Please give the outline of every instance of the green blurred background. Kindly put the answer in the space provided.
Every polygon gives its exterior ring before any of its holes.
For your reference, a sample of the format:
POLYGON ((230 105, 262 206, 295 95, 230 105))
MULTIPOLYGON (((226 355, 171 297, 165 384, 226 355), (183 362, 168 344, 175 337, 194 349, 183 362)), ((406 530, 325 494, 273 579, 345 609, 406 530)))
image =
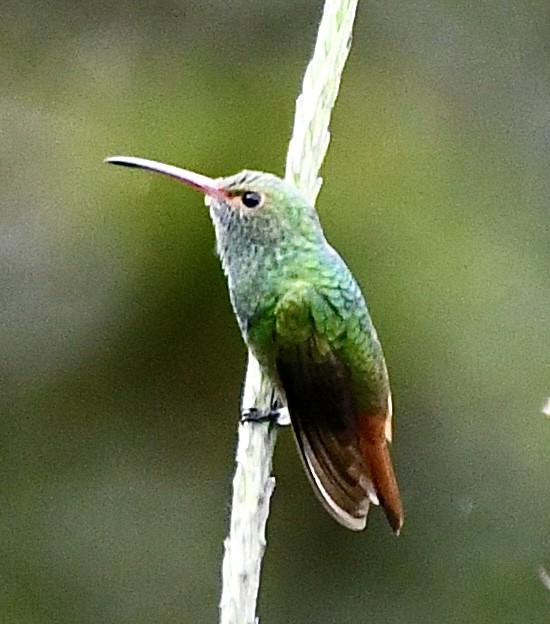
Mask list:
MULTIPOLYGON (((187 0, 93 2, 4 0, 0 24, 0 240, 0 408, 0 622, 19 624, 198 624, 216 622, 223 538, 227 530, 239 399, 246 355, 228 301, 224 279, 213 251, 213 232, 201 196, 163 178, 102 165, 104 156, 120 153, 160 159, 218 177, 248 167, 282 173, 296 97, 314 42, 323 2, 187 0)), ((541 565, 550 566, 550 422, 540 411, 550 391, 550 6, 547 0, 360 2, 354 42, 335 113, 318 208, 329 239, 342 252, 364 288, 386 352, 393 383, 396 416, 394 454, 408 516, 401 538, 393 538, 379 509, 373 510, 367 533, 351 534, 332 521, 318 504, 304 476, 289 430, 281 432, 274 462, 278 485, 272 504, 259 613, 264 624, 293 622, 340 623, 548 623, 550 595, 536 574, 541 565)))

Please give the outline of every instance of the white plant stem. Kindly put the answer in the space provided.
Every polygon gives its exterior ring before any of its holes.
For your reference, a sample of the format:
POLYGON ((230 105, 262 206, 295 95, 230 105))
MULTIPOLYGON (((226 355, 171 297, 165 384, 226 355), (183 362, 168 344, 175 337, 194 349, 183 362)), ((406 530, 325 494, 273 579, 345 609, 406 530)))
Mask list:
MULTIPOLYGON (((266 546, 265 529, 269 513, 270 498, 276 482, 271 475, 272 459, 276 438, 276 427, 269 422, 243 422, 239 427, 229 535, 224 542, 225 550, 222 571, 222 595, 220 603, 220 624, 257 624, 256 605, 259 588, 262 558, 266 546)), ((301 189, 313 204, 323 182, 318 175, 330 141, 329 125, 331 114, 339 89, 341 77, 350 48, 352 31, 358 0, 326 0, 313 55, 304 76, 302 91, 297 100, 294 127, 287 155, 286 180, 301 189)), ((273 408, 273 390, 263 375, 255 357, 249 353, 241 410, 243 414, 253 410, 258 414, 269 415, 273 408)))

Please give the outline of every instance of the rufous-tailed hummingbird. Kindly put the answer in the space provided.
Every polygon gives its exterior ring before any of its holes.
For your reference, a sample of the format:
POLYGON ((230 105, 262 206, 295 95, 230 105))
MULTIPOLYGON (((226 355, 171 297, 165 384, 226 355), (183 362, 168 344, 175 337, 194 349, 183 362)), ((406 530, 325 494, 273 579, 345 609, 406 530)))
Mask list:
POLYGON ((364 528, 370 503, 382 505, 393 530, 398 534, 403 524, 403 509, 388 447, 391 436, 392 403, 387 371, 382 349, 359 287, 344 261, 326 240, 315 209, 298 190, 274 175, 246 170, 230 177, 214 179, 173 166, 139 158, 116 156, 105 162, 150 170, 169 176, 201 191, 205 196, 215 228, 218 254, 228 281, 230 297, 244 340, 278 393, 281 404, 287 404, 297 444, 309 479, 328 512, 345 527, 356 531, 364 528))

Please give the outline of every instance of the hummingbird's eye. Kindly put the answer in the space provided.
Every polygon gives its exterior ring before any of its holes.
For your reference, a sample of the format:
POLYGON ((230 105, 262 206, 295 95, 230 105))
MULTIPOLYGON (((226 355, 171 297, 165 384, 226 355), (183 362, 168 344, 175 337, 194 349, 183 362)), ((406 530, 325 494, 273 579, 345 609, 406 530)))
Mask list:
POLYGON ((258 208, 263 202, 263 196, 256 192, 251 191, 247 191, 242 194, 241 199, 242 203, 245 207, 253 209, 254 208, 258 208))

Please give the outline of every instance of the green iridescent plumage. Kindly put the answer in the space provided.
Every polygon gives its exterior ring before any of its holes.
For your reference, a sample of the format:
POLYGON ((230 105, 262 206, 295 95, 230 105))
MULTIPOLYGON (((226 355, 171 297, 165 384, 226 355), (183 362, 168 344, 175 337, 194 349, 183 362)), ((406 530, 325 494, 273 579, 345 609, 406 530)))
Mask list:
POLYGON ((372 408, 385 407, 389 388, 384 358, 361 291, 345 263, 325 239, 316 211, 298 191, 273 175, 246 171, 240 174, 217 181, 220 187, 228 189, 238 197, 245 191, 254 190, 265 197, 261 208, 249 209, 207 199, 217 234, 217 250, 228 278, 231 300, 244 337, 262 365, 271 369, 278 348, 301 342, 315 334, 319 344, 338 352, 357 379, 357 391, 372 408))
MULTIPOLYGON (((356 413, 364 414, 364 419, 382 419, 384 436, 391 431, 391 403, 388 377, 382 350, 359 287, 345 263, 325 239, 316 211, 299 192, 274 175, 245 171, 233 177, 217 180, 217 186, 227 191, 230 200, 207 199, 216 231, 218 252, 228 280, 231 299, 244 339, 289 406, 290 414, 308 470, 313 472, 312 480, 325 500, 331 489, 344 487, 337 476, 330 476, 325 484, 317 482, 329 468, 327 464, 336 463, 334 471, 354 480, 353 488, 362 480, 359 490, 350 497, 355 500, 338 504, 349 517, 338 519, 351 528, 363 527, 369 500, 377 502, 381 497, 393 527, 398 531, 402 523, 402 512, 393 472, 388 476, 391 493, 384 498, 383 483, 373 483, 372 467, 365 467, 359 436, 366 435, 353 420, 356 413), (324 396, 324 402, 342 399, 330 396, 336 378, 345 378, 348 405, 334 407, 332 416, 310 396, 306 398, 304 409, 293 409, 292 401, 300 402, 305 390, 300 384, 306 376, 312 377, 309 392, 324 396), (244 193, 257 193, 261 204, 249 209, 241 201, 244 193), (322 466, 312 466, 307 454, 327 454, 322 466), (293 375, 298 380, 295 398, 288 397, 293 375), (310 437, 319 438, 321 448, 316 448, 310 437), (307 448, 300 444, 300 435, 305 438, 307 448)), ((335 389, 332 394, 343 395, 343 389, 335 389)), ((386 439, 377 442, 385 447, 386 439)))
POLYGON ((206 196, 216 233, 217 248, 228 283, 231 301, 244 339, 279 395, 280 402, 287 404, 295 436, 307 474, 325 507, 344 526, 356 530, 364 528, 370 502, 381 504, 393 529, 398 533, 403 523, 403 510, 387 444, 391 436, 391 396, 384 356, 360 289, 345 263, 325 239, 316 211, 298 191, 276 176, 260 172, 244 171, 234 176, 215 180, 175 167, 141 159, 114 157, 109 162, 149 169, 175 178, 202 191, 206 196))

